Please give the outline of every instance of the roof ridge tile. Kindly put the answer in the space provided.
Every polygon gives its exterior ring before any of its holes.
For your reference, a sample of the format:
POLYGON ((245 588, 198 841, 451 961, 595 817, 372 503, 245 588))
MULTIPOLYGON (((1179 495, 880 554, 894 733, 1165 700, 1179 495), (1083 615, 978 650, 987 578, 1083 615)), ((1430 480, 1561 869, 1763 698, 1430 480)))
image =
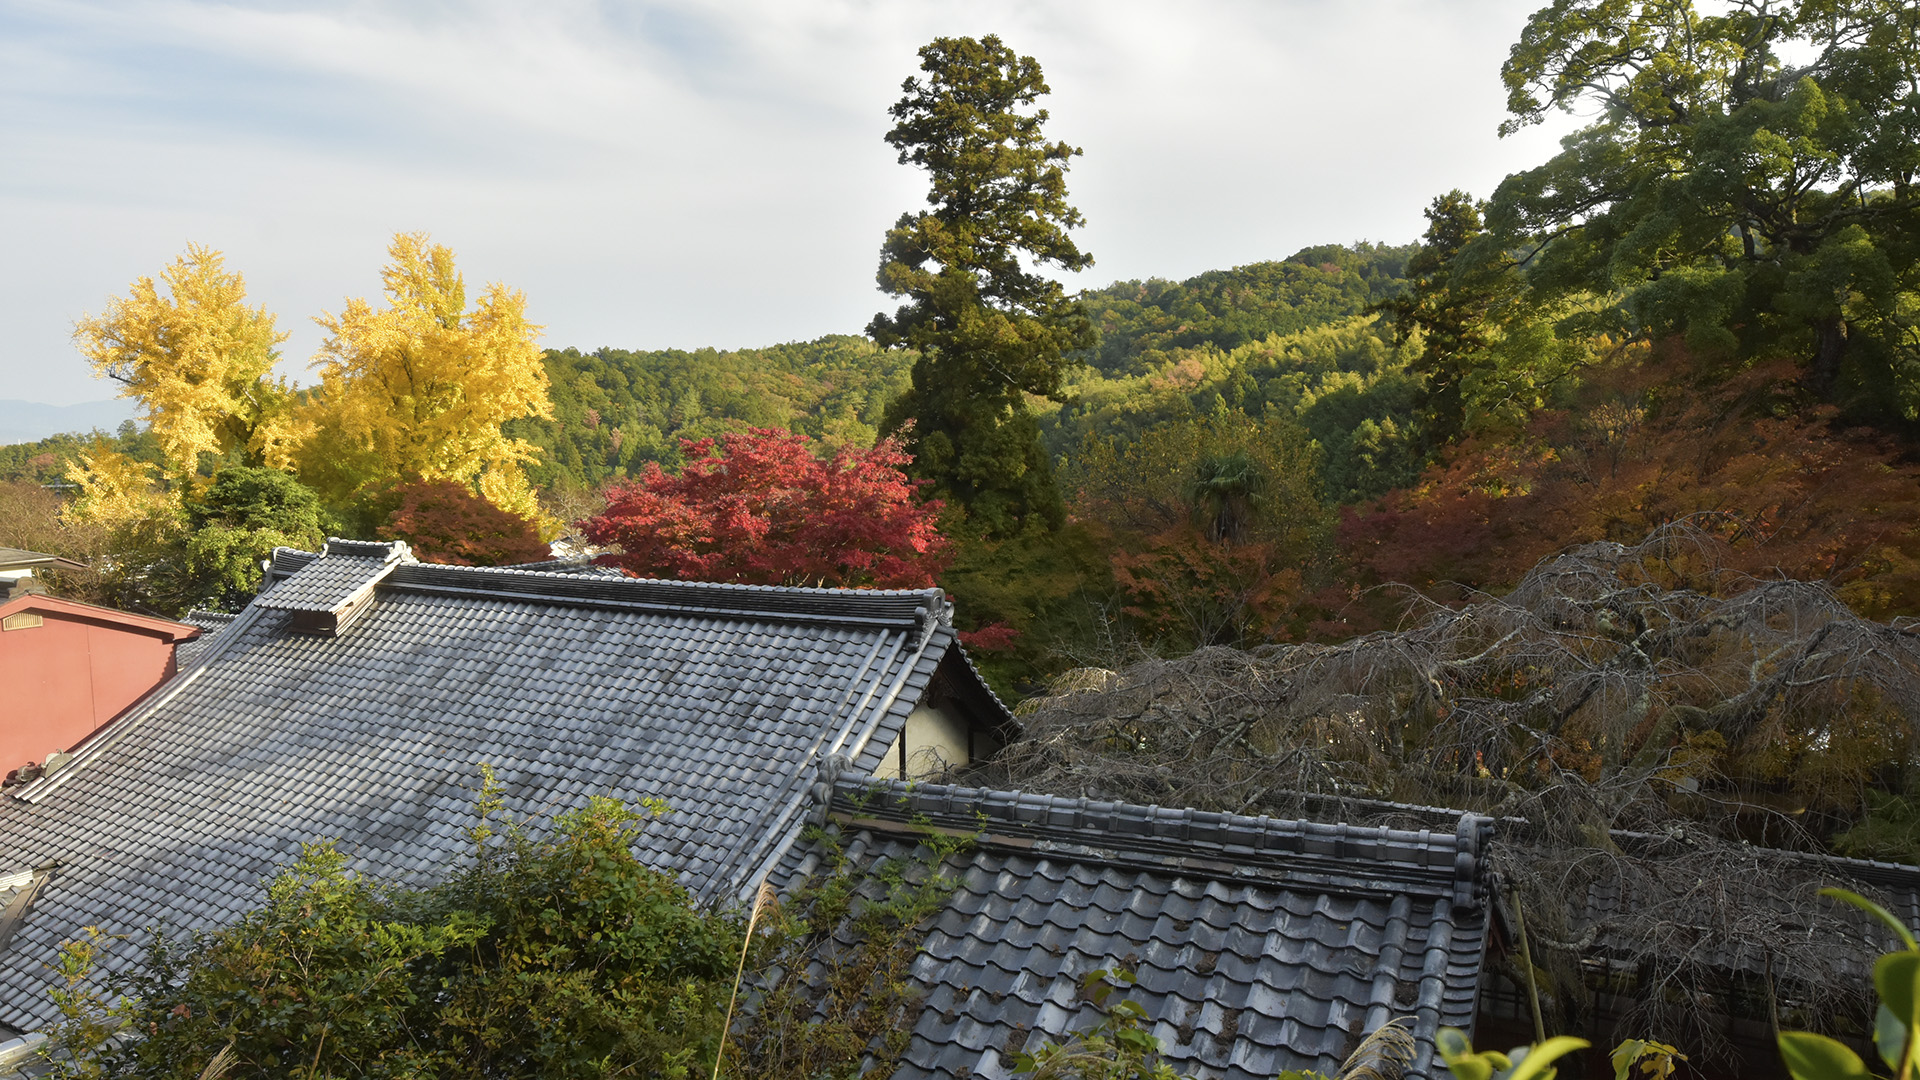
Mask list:
POLYGON ((1212 813, 1207 836, 1194 836, 1193 824, 1204 812, 1182 807, 1131 804, 985 788, 842 777, 836 781, 833 798, 836 808, 863 818, 909 821, 924 817, 942 826, 974 828, 988 836, 1014 837, 1037 854, 1057 852, 1074 859, 1119 860, 1139 856, 1195 866, 1212 854, 1236 872, 1280 864, 1293 868, 1306 864, 1331 877, 1353 877, 1369 866, 1397 868, 1396 885, 1425 881, 1430 889, 1444 885, 1456 903, 1472 907, 1480 901, 1483 856, 1493 821, 1464 811, 1452 832, 1212 813))

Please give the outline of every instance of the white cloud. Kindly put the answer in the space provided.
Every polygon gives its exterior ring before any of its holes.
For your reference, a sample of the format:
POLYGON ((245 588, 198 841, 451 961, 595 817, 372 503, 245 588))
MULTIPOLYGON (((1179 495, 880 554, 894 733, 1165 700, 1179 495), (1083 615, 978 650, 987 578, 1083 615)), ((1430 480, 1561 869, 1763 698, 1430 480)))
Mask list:
POLYGON ((456 249, 471 280, 502 280, 526 290, 552 345, 733 346, 857 331, 884 302, 871 285, 880 233, 897 214, 920 204, 923 182, 883 144, 887 109, 931 36, 996 32, 1047 69, 1053 134, 1085 148, 1070 184, 1090 223, 1081 240, 1099 261, 1082 283, 1153 275, 1174 277, 1287 254, 1309 243, 1413 239, 1429 197, 1457 185, 1485 194, 1504 173, 1545 158, 1552 132, 1495 140, 1502 98, 1496 71, 1531 2, 1138 2, 1013 3, 1006 0, 710 0, 292 4, 0 2, 0 242, 13 256, 0 271, 1 395, 62 402, 106 395, 65 340, 73 320, 196 241, 219 247, 294 336, 288 357, 302 361, 319 342, 309 317, 374 289, 386 240, 397 229, 425 229, 456 249))

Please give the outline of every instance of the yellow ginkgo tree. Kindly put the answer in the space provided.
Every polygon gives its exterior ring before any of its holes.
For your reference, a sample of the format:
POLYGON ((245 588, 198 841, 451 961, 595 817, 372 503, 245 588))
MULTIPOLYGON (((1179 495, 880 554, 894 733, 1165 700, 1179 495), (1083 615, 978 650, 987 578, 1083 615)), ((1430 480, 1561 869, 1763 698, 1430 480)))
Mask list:
MULTIPOLYGON (((103 315, 85 315, 76 323, 74 340, 97 374, 123 384, 121 395, 139 399, 163 457, 162 474, 172 488, 189 488, 200 480, 202 455, 223 456, 237 449, 259 457, 261 432, 288 397, 286 387, 268 378, 287 334, 275 330, 274 317, 262 307, 248 307, 243 276, 226 270, 221 252, 191 244, 162 274, 160 282, 144 275, 134 282, 128 296, 111 298, 103 315)), ((120 463, 100 463, 108 472, 125 473, 120 463)))
POLYGON ((292 470, 337 506, 364 501, 408 479, 453 480, 468 486, 500 508, 538 521, 538 504, 521 466, 535 460, 536 447, 502 433, 502 423, 522 416, 551 417, 546 374, 536 341, 541 327, 526 321, 524 293, 493 283, 470 309, 452 251, 417 232, 395 236, 382 277, 388 305, 378 309, 364 299, 349 299, 342 311, 315 319, 328 335, 316 360, 322 384, 270 437, 269 461, 292 470))

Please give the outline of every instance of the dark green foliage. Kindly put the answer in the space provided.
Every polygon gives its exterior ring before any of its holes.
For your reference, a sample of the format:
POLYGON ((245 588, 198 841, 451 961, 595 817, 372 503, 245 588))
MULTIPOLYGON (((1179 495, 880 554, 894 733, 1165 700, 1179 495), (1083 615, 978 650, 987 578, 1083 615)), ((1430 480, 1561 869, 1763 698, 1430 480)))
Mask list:
POLYGON ((648 819, 611 800, 593 799, 585 809, 560 817, 551 836, 537 841, 517 831, 492 844, 484 823, 473 831, 477 853, 441 884, 412 891, 349 873, 346 856, 326 844, 312 845, 269 886, 266 905, 238 924, 179 943, 157 935, 144 965, 91 991, 86 976, 104 938, 77 943, 65 956, 64 1035, 83 1052, 71 1072, 87 1076, 192 1079, 224 1047, 232 1047, 228 1080, 295 1076, 584 1078, 617 1075, 667 1078, 703 1074, 715 1055, 740 935, 732 920, 696 910, 673 879, 641 866, 630 852, 648 819), (118 1046, 100 1044, 101 1020, 122 1019, 144 1037, 118 1046))
POLYGON ((317 552, 335 525, 321 505, 317 494, 286 473, 263 467, 235 465, 223 469, 206 488, 184 503, 187 528, 183 541, 189 605, 212 604, 227 610, 238 610, 257 592, 262 574, 261 565, 279 545, 317 552))
POLYGON ((930 377, 899 400, 890 416, 901 421, 891 427, 915 455, 908 475, 929 482, 928 493, 960 509, 988 535, 1004 538, 1018 534, 1030 519, 1055 530, 1064 524, 1064 513, 1050 460, 1041 441, 1039 427, 1023 402, 974 394, 964 386, 939 384, 921 361, 914 370, 930 377), (938 416, 934 423, 923 429, 916 414, 938 416))
POLYGON ((1328 503, 1350 504, 1371 499, 1415 482, 1424 464, 1416 382, 1404 372, 1396 372, 1367 384, 1336 386, 1319 394, 1296 414, 1300 423, 1322 448, 1321 488, 1328 503))
POLYGON ((1920 862, 1920 808, 1912 794, 1897 795, 1877 790, 1865 791, 1867 812, 1857 823, 1834 838, 1834 849, 1843 855, 1912 865, 1920 862))
POLYGON ((633 351, 605 348, 586 355, 572 348, 545 353, 554 418, 510 420, 503 430, 540 447, 540 462, 527 470, 534 483, 545 490, 597 489, 612 479, 638 475, 645 464, 656 461, 671 472, 681 467, 680 440, 705 438, 753 427, 780 427, 810 435, 832 447, 873 445, 887 404, 905 390, 912 353, 884 352, 860 336, 827 336, 815 341, 733 351, 633 351))
POLYGON ((908 301, 893 313, 876 315, 867 331, 883 347, 917 350, 910 389, 887 410, 886 431, 900 433, 915 458, 912 475, 931 482, 929 494, 960 506, 991 536, 1013 536, 1030 516, 1056 529, 1064 513, 1028 410, 1025 396, 1058 397, 1074 364, 1064 353, 1093 346, 1095 336, 1085 314, 1059 283, 1028 268, 1046 264, 1077 272, 1093 262, 1067 235, 1083 218, 1066 200, 1065 171, 1079 149, 1041 134, 1048 112, 1033 106, 1049 91, 1037 62, 990 37, 937 39, 919 51, 926 78, 906 79, 887 140, 899 153, 899 162, 928 170, 930 210, 903 214, 884 240, 878 278, 882 291, 908 301))
POLYGON ((947 530, 956 539, 954 560, 937 581, 955 600, 957 621, 971 658, 998 694, 1010 702, 1025 697, 1068 668, 1111 659, 1119 607, 1105 549, 1085 523, 1071 521, 1053 532, 1034 521, 1016 536, 998 539, 967 531, 963 523, 947 530))
POLYGON ((1423 345, 1409 367, 1423 380, 1422 418, 1427 436, 1434 445, 1445 445, 1460 437, 1466 425, 1468 384, 1477 367, 1486 366, 1496 321, 1510 309, 1521 288, 1511 257, 1494 247, 1470 245, 1485 234, 1481 205, 1458 189, 1435 199, 1426 212, 1429 226, 1406 269, 1412 288, 1380 305, 1395 321, 1399 342, 1420 334, 1423 345))
POLYGON ((339 534, 338 523, 321 504, 316 493, 285 473, 262 467, 230 464, 205 486, 177 504, 167 504, 116 529, 106 541, 111 557, 102 561, 98 591, 87 598, 124 609, 177 617, 195 606, 237 611, 256 594, 262 575, 261 564, 278 545, 316 551, 328 536, 339 534))
POLYGON ((1885 420, 1920 416, 1920 352, 1913 329, 1920 290, 1920 111, 1920 7, 1895 0, 1811 1, 1742 5, 1711 15, 1674 0, 1561 0, 1533 15, 1502 71, 1510 93, 1508 130, 1538 121, 1549 107, 1600 107, 1597 122, 1563 141, 1560 155, 1502 182, 1488 207, 1489 244, 1524 255, 1533 289, 1549 296, 1594 295, 1613 300, 1587 327, 1649 336, 1682 333, 1692 348, 1739 360, 1793 356, 1803 364, 1807 390, 1885 420))

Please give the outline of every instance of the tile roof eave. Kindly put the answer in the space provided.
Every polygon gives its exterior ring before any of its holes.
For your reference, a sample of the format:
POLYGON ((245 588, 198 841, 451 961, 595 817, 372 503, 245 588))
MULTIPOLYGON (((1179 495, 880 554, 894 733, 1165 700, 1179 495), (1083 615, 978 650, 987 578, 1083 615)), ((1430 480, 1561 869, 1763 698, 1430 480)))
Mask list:
MULTIPOLYGON (((1140 967, 1139 988, 1167 1047, 1195 1075, 1272 1076, 1262 1064, 1280 1053, 1295 1058, 1285 1065, 1332 1072, 1357 1039, 1396 1017, 1410 1017, 1417 1048, 1409 1080, 1439 1080, 1432 1044, 1438 1027, 1473 1025, 1491 905, 1456 903, 1457 896, 1418 879, 1426 868, 1450 865, 1482 883, 1489 875, 1485 864, 1446 858, 1485 849, 1487 820, 1464 814, 1456 831, 1397 830, 1248 817, 937 785, 841 780, 826 798, 826 836, 840 836, 848 859, 891 859, 925 841, 928 828, 975 838, 948 873, 975 881, 955 895, 974 898, 951 920, 932 924, 913 977, 931 994, 947 993, 945 1014, 923 1013, 912 1030, 913 1047, 896 1076, 915 1079, 956 1076, 962 1063, 977 1076, 1006 1076, 1006 1054, 1040 1033, 1058 1038, 1076 1021, 1050 1004, 1059 985, 1078 976, 1061 964, 1059 948, 1036 949, 1042 925, 1059 925, 1084 966, 1123 956, 1140 967), (1211 959, 1227 951, 1220 939, 1201 945, 1194 910, 1158 917, 1137 903, 1193 879, 1208 903, 1254 913, 1280 910, 1279 896, 1297 895, 1302 906, 1341 922, 1360 906, 1383 937, 1320 938, 1320 945, 1349 949, 1337 972, 1296 949, 1276 950, 1261 939, 1276 932, 1312 946, 1312 924, 1258 930, 1238 945, 1238 974, 1211 959), (1276 968, 1311 964, 1346 987, 1294 985, 1309 1003, 1304 1012, 1268 1013, 1257 1024, 1212 1028, 1213 1048, 1196 1051, 1204 1040, 1172 1035, 1172 1003, 1185 1002, 1190 1029, 1206 1001, 1224 1000, 1251 1007, 1248 984, 1275 987, 1276 968), (1207 831, 1233 840, 1313 834, 1320 842, 1387 843, 1387 860, 1356 852, 1344 880, 1234 866, 1247 857, 1244 846, 1201 837, 1207 831), (1189 850, 1211 861, 1139 861, 1141 836, 1112 834, 1106 847, 1046 840, 1085 841, 1087 832, 1122 820, 1163 831, 1186 830, 1189 850), (1199 970, 1167 965, 1180 950, 1217 950, 1199 970), (1103 910, 1109 918, 1053 918, 1062 905, 1080 911, 1103 910), (1311 1001, 1332 1002, 1340 1017, 1315 1018, 1311 1001), (976 1043, 982 1021, 992 1031, 985 1057, 976 1043), (1011 938, 1023 936, 1014 955, 997 956, 1011 938), (983 992, 991 1003, 990 1019, 976 1011, 983 992), (1104 904, 1085 892, 1120 890, 1104 904), (1354 968, 1366 956, 1378 961, 1378 968, 1354 968), (1072 900, 1068 882, 1077 883, 1083 896, 1072 900), (1436 859, 1413 857, 1429 845, 1436 859), (1248 965, 1270 965, 1257 978, 1248 965), (950 810, 945 824, 929 813, 950 810)), ((783 861, 776 887, 788 891, 823 865, 822 845, 801 844, 783 861)))
POLYGON ((61 768, 8 793, 11 798, 24 803, 37 803, 83 771, 111 747, 198 680, 211 664, 235 642, 242 638, 264 609, 249 605, 194 661, 188 670, 178 672, 128 711, 95 732, 74 749, 72 758, 61 768))
MULTIPOLYGON (((656 610, 712 617, 734 616, 758 620, 914 627, 942 617, 948 608, 944 593, 936 588, 909 590, 826 588, 591 576, 515 567, 474 567, 402 561, 380 580, 378 589, 435 592, 505 600, 638 610, 656 610)), ((280 547, 274 553, 262 592, 312 565, 319 555, 280 547)))
POLYGON ((901 732, 915 702, 903 699, 902 692, 916 673, 925 681, 949 651, 960 647, 952 627, 937 623, 919 635, 910 660, 902 663, 897 652, 882 667, 898 666, 899 672, 881 700, 868 709, 866 698, 849 715, 848 723, 829 745, 817 746, 789 779, 777 813, 757 843, 735 860, 736 872, 721 890, 709 890, 701 899, 715 900, 730 892, 735 900, 745 901, 766 881, 774 880, 810 820, 818 816, 811 805, 821 797, 820 780, 831 781, 850 771, 872 772, 876 754, 886 749, 875 736, 887 731, 901 732), (863 714, 872 717, 861 724, 863 714))

